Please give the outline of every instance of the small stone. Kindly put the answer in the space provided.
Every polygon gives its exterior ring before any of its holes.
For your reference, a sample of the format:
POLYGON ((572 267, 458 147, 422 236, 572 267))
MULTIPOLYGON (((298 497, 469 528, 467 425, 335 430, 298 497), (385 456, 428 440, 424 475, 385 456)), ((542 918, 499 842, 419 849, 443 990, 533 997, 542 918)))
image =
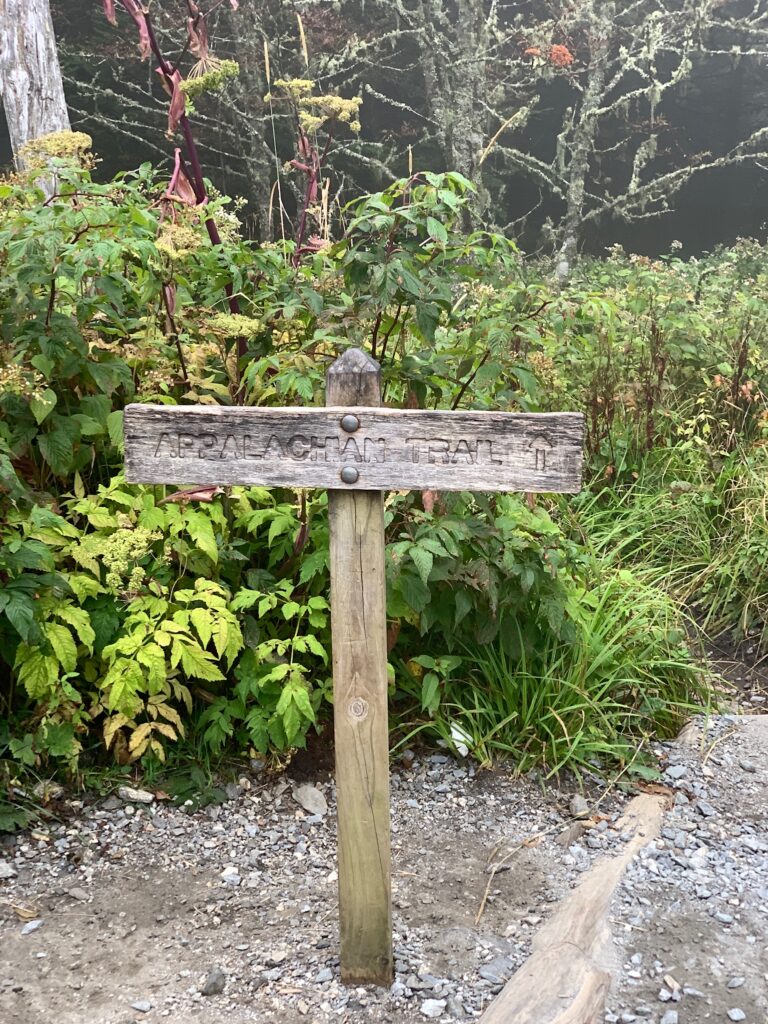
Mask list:
POLYGON ((741 1022, 746 1020, 746 1015, 742 1009, 738 1008, 733 1008, 728 1011, 728 1018, 733 1022, 741 1022))
POLYGON ((38 929, 43 925, 43 921, 41 919, 37 919, 27 922, 29 923, 25 924, 21 930, 21 935, 24 936, 32 933, 38 929))
POLYGON ((686 766, 678 764, 679 765, 672 765, 666 769, 664 775, 673 780, 678 780, 682 778, 686 775, 688 770, 686 766))
POLYGON ((242 880, 238 870, 233 866, 228 866, 221 872, 220 877, 226 884, 235 887, 240 886, 242 880))
POLYGON ((316 983, 321 984, 332 981, 333 979, 333 973, 331 969, 327 968, 322 968, 316 975, 314 979, 316 983))
POLYGON ((89 900, 89 896, 87 892, 81 888, 76 887, 68 890, 68 893, 72 898, 82 902, 86 902, 89 900))
POLYGON ((466 1015, 466 1011, 462 1003, 455 996, 448 996, 446 1003, 446 1011, 451 1017, 458 1020, 463 1019, 466 1015))
POLYGON ((494 984, 500 985, 504 983, 510 974, 512 967, 511 961, 505 957, 497 957, 491 962, 480 967, 478 973, 481 978, 494 984))
POLYGON ((659 1001, 666 1002, 670 1002, 673 998, 673 993, 668 988, 664 987, 659 991, 658 997, 659 1001))
POLYGON ((447 1001, 442 999, 428 999, 421 1004, 420 1011, 425 1017, 432 1018, 437 1018, 441 1016, 447 1005, 447 1001))
POLYGON ((130 803, 151 804, 155 799, 153 794, 147 791, 126 786, 122 786, 118 788, 118 796, 123 802, 130 803))
POLYGON ((328 808, 326 798, 317 787, 307 784, 296 787, 293 791, 292 795, 294 800, 305 810, 310 814, 323 816, 327 814, 328 808))
POLYGON ((757 769, 756 765, 752 762, 747 760, 740 761, 740 766, 742 770, 748 773, 756 773, 757 769))
POLYGON ((265 955, 265 962, 268 967, 276 967, 283 963, 287 958, 287 952, 280 950, 275 950, 265 955))
POLYGON ((152 1008, 152 1003, 148 1000, 138 1000, 130 1003, 131 1008, 139 1012, 144 1013, 148 1013, 152 1008))
POLYGON ((569 803, 569 810, 572 817, 582 819, 589 817, 589 807, 584 797, 580 794, 574 794, 569 803))
POLYGON ((13 865, 5 860, 0 860, 0 880, 9 880, 14 878, 17 876, 17 872, 13 865))
POLYGON ((677 1010, 668 1010, 661 1019, 660 1024, 679 1024, 679 1016, 677 1010))
POLYGON ((208 997, 222 993, 225 987, 226 977, 223 971, 217 967, 210 971, 200 991, 202 995, 208 997))
POLYGON ((746 981, 746 977, 738 976, 730 979, 727 985, 727 989, 732 990, 737 989, 743 987, 746 981))
POLYGON ((703 800, 699 800, 696 805, 696 808, 701 815, 705 817, 711 817, 716 815, 717 811, 711 804, 703 800))

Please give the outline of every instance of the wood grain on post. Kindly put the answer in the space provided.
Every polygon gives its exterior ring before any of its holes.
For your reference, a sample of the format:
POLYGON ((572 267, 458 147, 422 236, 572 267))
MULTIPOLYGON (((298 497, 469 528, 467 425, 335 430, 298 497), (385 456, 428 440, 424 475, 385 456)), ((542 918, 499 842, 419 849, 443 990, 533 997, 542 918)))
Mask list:
MULTIPOLYGON (((348 984, 391 985, 392 974, 389 760, 383 498, 380 490, 334 490, 329 490, 332 635, 336 777, 338 812, 338 861, 342 982, 348 984)), ((345 410, 347 406, 378 406, 381 400, 380 367, 362 351, 351 348, 332 365, 328 373, 327 404, 345 410)))

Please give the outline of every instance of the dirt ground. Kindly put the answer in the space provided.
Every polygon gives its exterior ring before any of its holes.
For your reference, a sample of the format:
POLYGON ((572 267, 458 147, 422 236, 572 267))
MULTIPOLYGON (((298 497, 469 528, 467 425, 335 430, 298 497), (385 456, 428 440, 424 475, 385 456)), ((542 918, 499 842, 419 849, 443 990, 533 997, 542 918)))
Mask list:
MULTIPOLYGON (((330 772, 297 764, 296 778, 243 777, 228 803, 191 812, 157 800, 146 806, 124 800, 70 801, 63 820, 23 836, 0 852, 7 877, 0 881, 0 1024, 131 1024, 135 1022, 309 1024, 476 1020, 527 956, 536 930, 598 859, 617 852, 627 840, 617 823, 628 798, 617 790, 586 792, 593 814, 586 829, 571 818, 571 793, 532 778, 518 780, 426 752, 410 770, 392 773, 395 982, 391 989, 346 989, 339 980, 333 781, 330 772), (328 813, 308 813, 294 798, 298 783, 310 784, 327 800, 328 813), (203 995, 207 978, 220 969, 222 990, 203 995), (488 866, 507 857, 509 868, 492 875, 488 866)), ((658 746, 671 805, 657 846, 634 860, 612 910, 616 959, 607 1022, 658 1024, 703 1024, 718 1020, 768 1021, 768 726, 746 728, 735 717, 702 724, 694 743, 658 746)))

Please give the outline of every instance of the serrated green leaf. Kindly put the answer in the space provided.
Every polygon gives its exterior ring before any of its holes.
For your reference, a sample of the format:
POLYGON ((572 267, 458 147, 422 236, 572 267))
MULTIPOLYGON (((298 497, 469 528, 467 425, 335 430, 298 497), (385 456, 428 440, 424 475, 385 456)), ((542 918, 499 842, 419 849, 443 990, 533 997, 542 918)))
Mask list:
POLYGON ((196 645, 181 644, 181 664, 184 672, 188 676, 207 681, 222 681, 225 677, 216 665, 212 656, 196 645))
POLYGON ((77 664, 77 648, 73 637, 69 629, 61 623, 47 622, 43 626, 43 631, 53 650, 55 655, 65 672, 73 672, 77 664))
POLYGON ((59 677, 59 661, 51 655, 44 655, 41 651, 29 648, 26 644, 22 643, 18 648, 15 663, 18 674, 18 679, 32 699, 40 700, 49 697, 53 692, 59 677))
POLYGON ((434 559, 432 552, 423 547, 414 544, 409 550, 409 554, 416 567, 420 577, 425 585, 428 583, 429 577, 432 570, 434 559))
POLYGON ((58 401, 56 393, 52 389, 48 388, 43 391, 39 397, 34 397, 29 401, 29 406, 38 425, 42 424, 47 417, 54 409, 58 401))
POLYGON ((98 581, 92 577, 79 573, 70 573, 66 578, 68 584, 75 595, 81 603, 90 597, 95 597, 103 590, 98 581))
POLYGON ((218 562, 218 549, 212 525, 211 520, 205 512, 197 511, 191 511, 187 513, 186 522, 187 530, 195 546, 214 562, 218 562))
POLYGON ((206 608, 196 607, 190 611, 189 615, 190 619, 196 630, 203 648, 207 648, 211 640, 213 634, 214 624, 212 615, 206 608))
POLYGON ((81 643, 92 652, 95 639, 95 633, 88 614, 85 610, 66 604, 59 604, 55 610, 55 615, 73 627, 81 643))

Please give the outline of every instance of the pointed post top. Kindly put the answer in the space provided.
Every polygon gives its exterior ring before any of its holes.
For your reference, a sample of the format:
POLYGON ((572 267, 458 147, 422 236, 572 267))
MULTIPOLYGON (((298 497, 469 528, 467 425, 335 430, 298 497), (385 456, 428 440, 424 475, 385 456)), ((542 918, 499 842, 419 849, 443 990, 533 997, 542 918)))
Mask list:
POLYGON ((381 369, 378 363, 362 350, 357 348, 349 348, 330 367, 327 374, 327 383, 326 406, 381 406, 381 369))

